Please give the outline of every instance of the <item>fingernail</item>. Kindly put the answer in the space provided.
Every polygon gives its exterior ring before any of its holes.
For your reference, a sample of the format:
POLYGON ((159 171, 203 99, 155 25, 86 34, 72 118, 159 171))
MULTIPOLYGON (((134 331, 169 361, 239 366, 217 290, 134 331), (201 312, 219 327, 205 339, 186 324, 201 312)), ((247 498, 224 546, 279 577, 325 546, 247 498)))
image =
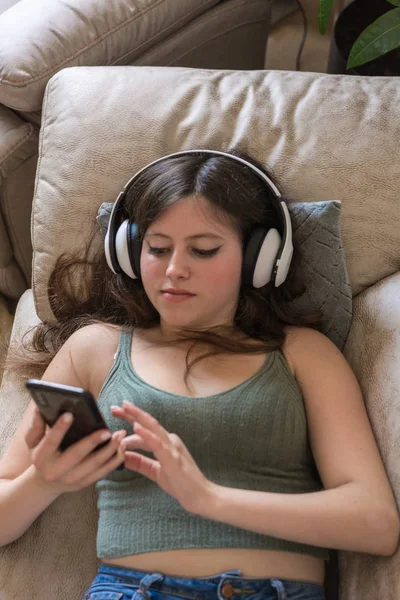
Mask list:
POLYGON ((121 431, 117 431, 114 435, 114 439, 120 441, 125 437, 127 433, 126 430, 119 430, 121 431))
POLYGON ((102 433, 100 439, 103 441, 105 441, 111 438, 111 432, 109 431, 107 431, 102 433))
POLYGON ((133 403, 132 403, 128 401, 124 400, 122 404, 124 405, 122 406, 133 406, 133 403))
POLYGON ((68 423, 72 423, 73 419, 73 415, 70 413, 65 413, 62 418, 63 422, 67 424, 68 423))

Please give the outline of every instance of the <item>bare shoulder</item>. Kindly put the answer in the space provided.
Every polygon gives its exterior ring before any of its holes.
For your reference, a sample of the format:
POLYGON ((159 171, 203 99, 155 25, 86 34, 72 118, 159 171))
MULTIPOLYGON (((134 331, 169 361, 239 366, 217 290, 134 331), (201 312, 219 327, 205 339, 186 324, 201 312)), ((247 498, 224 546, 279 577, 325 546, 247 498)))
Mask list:
POLYGON ((334 365, 338 362, 347 364, 346 360, 334 343, 326 336, 318 331, 309 327, 293 326, 287 326, 285 329, 285 339, 282 350, 290 366, 293 373, 296 377, 301 375, 303 371, 313 366, 321 365, 322 363, 334 365))
POLYGON ((120 331, 120 327, 101 323, 95 323, 83 327, 74 332, 67 341, 66 344, 73 360, 82 365, 91 363, 92 361, 96 362, 103 355, 109 355, 115 347, 117 349, 120 331))
POLYGON ((119 326, 102 323, 95 323, 83 327, 76 331, 68 340, 71 360, 76 370, 85 370, 82 374, 82 378, 86 383, 86 387, 96 397, 113 363, 114 356, 118 346, 121 328, 119 326))
POLYGON ((105 344, 114 344, 116 340, 118 341, 119 335, 121 330, 120 326, 99 322, 84 326, 71 335, 70 339, 77 350, 83 348, 87 349, 87 347, 92 345, 97 342, 102 342, 105 344))
POLYGON ((333 342, 326 336, 320 332, 310 327, 300 326, 293 326, 289 325, 285 327, 286 341, 288 345, 292 346, 305 343, 314 345, 317 344, 324 344, 333 345, 333 342))

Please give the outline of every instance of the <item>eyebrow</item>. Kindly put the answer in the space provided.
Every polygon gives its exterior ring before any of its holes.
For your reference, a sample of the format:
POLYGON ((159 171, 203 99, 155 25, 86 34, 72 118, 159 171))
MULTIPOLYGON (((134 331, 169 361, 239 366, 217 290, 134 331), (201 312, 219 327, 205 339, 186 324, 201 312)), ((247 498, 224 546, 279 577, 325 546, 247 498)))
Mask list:
MULTIPOLYGON (((206 233, 200 233, 195 235, 187 236, 184 240, 189 240, 203 238, 222 239, 220 240, 224 239, 223 237, 216 234, 206 233)), ((147 237, 152 236, 156 236, 164 238, 171 239, 171 237, 165 234, 156 232, 148 233, 144 236, 147 237)))

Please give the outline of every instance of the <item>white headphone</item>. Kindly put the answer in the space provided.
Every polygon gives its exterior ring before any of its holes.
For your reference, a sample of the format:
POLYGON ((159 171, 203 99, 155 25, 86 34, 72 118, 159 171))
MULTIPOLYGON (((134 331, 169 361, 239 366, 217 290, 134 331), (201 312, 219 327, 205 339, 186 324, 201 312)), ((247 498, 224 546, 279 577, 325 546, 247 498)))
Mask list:
POLYGON ((153 165, 171 158, 182 156, 197 155, 223 156, 247 166, 261 179, 275 200, 281 222, 282 235, 274 228, 269 228, 262 224, 255 226, 244 249, 243 256, 242 283, 257 288, 262 287, 271 281, 276 288, 286 280, 293 254, 292 231, 290 216, 287 206, 275 184, 265 173, 249 162, 239 157, 225 152, 205 149, 197 149, 173 153, 160 158, 150 163, 137 172, 127 183, 116 199, 111 213, 104 244, 107 263, 111 270, 116 274, 123 272, 131 278, 140 278, 140 259, 142 247, 142 243, 139 239, 137 225, 132 221, 121 217, 124 198, 141 173, 153 165))

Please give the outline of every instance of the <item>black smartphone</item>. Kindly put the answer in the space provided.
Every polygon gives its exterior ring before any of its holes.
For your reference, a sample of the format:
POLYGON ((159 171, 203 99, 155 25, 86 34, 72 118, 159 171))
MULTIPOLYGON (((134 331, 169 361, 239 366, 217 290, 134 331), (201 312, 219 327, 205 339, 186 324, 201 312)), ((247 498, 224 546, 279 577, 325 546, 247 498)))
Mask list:
MULTIPOLYGON (((71 426, 66 433, 59 447, 61 451, 66 450, 69 446, 97 430, 108 428, 98 406, 91 393, 81 388, 34 379, 28 379, 25 384, 37 406, 45 422, 51 427, 53 426, 62 413, 71 412, 74 416, 74 420, 71 426)), ((97 446, 93 451, 94 452, 106 445, 111 440, 107 440, 97 446)), ((123 468, 123 464, 118 467, 119 469, 123 468)))

